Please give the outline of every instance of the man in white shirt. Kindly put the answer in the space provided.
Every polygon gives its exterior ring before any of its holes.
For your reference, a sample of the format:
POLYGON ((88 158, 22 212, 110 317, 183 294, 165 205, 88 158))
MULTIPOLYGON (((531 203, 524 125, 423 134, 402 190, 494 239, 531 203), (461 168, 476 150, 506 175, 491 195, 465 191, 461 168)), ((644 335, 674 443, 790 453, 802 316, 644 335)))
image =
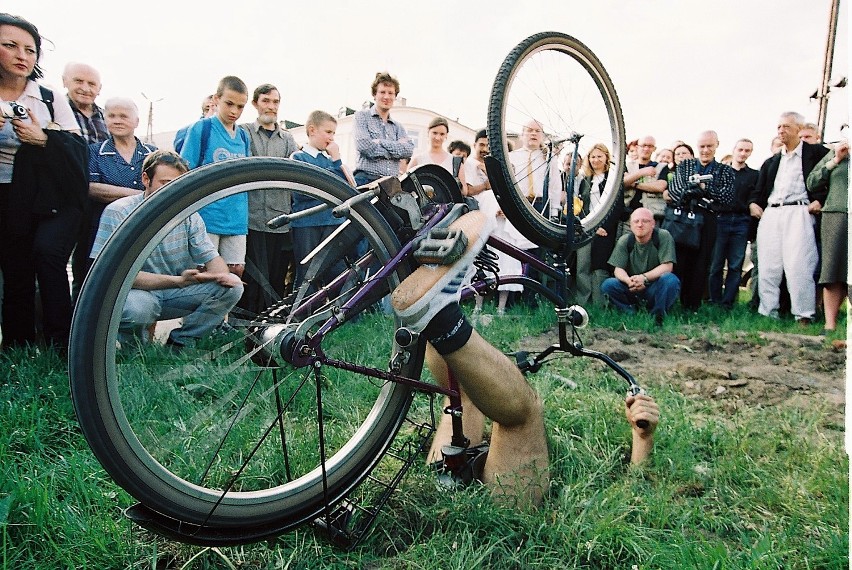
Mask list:
POLYGON ((786 276, 791 302, 791 313, 801 325, 809 325, 815 315, 815 286, 814 273, 818 258, 814 229, 813 214, 819 213, 824 196, 808 192, 804 181, 813 168, 828 151, 825 147, 804 142, 798 137, 805 118, 798 113, 788 112, 781 115, 777 129, 782 144, 781 151, 765 161, 761 168, 755 190, 749 198, 750 215, 760 220, 757 233, 759 275, 758 282, 760 301, 758 312, 766 316, 778 317, 780 285, 782 276, 786 276))
POLYGON ((509 159, 514 170, 517 188, 530 202, 536 211, 549 218, 557 217, 561 208, 562 192, 558 160, 555 155, 549 157, 543 144, 545 134, 542 126, 537 120, 532 120, 522 127, 521 139, 522 147, 509 153, 509 159))

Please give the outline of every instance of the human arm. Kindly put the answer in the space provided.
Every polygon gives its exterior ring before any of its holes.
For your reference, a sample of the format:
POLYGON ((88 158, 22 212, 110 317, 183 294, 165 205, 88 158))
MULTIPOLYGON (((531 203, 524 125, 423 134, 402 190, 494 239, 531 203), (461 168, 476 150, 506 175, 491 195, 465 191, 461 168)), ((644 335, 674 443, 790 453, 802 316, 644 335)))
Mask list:
MULTIPOLYGON (((657 171, 655 167, 651 166, 646 166, 635 171, 625 173, 623 180, 624 186, 627 187, 638 189, 637 185, 637 181, 646 176, 657 176, 657 171)), ((661 193, 665 186, 659 191, 661 193)))
POLYGON ((659 407, 652 397, 645 394, 628 395, 625 401, 625 414, 632 431, 631 464, 636 465, 641 463, 649 456, 653 449, 654 439, 653 435, 659 422, 659 407), (643 428, 637 425, 639 421, 643 422, 643 428))
POLYGON ((465 176, 467 191, 466 196, 476 196, 492 188, 489 181, 484 163, 478 160, 471 159, 464 162, 462 169, 465 170, 465 176))
POLYGON ((355 114, 353 135, 355 139, 356 147, 358 154, 367 159, 388 159, 392 157, 388 149, 383 146, 381 139, 373 137, 370 132, 369 125, 372 118, 369 110, 360 111, 355 114))
POLYGON ((90 182, 89 187, 89 197, 97 202, 106 203, 110 203, 120 198, 134 195, 141 194, 141 190, 134 189, 110 184, 90 182))
POLYGON ((241 281, 239 277, 231 272, 221 256, 217 256, 205 264, 205 271, 201 271, 195 268, 185 270, 179 275, 165 275, 144 271, 140 271, 134 280, 132 288, 144 290, 157 290, 177 288, 183 288, 190 285, 211 282, 215 282, 224 287, 232 288, 239 285, 241 281))
POLYGON ((829 182, 832 171, 849 158, 849 146, 848 141, 842 141, 836 145, 834 149, 825 155, 814 168, 807 177, 806 183, 809 195, 812 201, 824 202, 829 192, 829 182))

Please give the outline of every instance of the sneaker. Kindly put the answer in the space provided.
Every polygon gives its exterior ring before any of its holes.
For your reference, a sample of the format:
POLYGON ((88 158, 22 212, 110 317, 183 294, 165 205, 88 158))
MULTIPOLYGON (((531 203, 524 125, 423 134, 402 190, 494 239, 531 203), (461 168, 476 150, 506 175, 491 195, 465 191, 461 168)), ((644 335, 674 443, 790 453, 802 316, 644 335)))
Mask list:
POLYGON ((479 211, 474 211, 462 216, 451 224, 449 228, 462 230, 468 238, 468 245, 462 257, 450 265, 421 265, 400 284, 391 295, 391 304, 396 314, 401 318, 403 326, 415 332, 421 332, 440 310, 452 303, 459 302, 464 281, 468 269, 490 235, 495 219, 479 211))

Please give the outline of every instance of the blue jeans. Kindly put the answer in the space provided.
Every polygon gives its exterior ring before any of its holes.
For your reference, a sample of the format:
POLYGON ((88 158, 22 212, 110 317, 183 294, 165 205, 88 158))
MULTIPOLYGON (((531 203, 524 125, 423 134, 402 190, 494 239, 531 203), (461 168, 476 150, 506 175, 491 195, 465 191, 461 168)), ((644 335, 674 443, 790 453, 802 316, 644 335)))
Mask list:
POLYGON ((615 307, 622 311, 632 314, 640 302, 646 302, 650 314, 664 316, 680 296, 680 280, 672 273, 665 273, 658 279, 647 286, 643 291, 636 293, 630 292, 628 286, 617 279, 613 277, 606 279, 601 286, 601 291, 615 307))
POLYGON ((119 330, 119 340, 123 343, 135 337, 147 340, 147 327, 158 320, 164 320, 183 317, 182 326, 172 331, 169 336, 173 342, 184 345, 193 346, 196 340, 205 336, 214 330, 239 300, 243 292, 242 285, 230 288, 209 282, 191 285, 183 288, 152 290, 131 289, 126 299, 119 330))
POLYGON ((746 214, 727 214, 723 213, 717 215, 716 241, 713 248, 708 281, 710 301, 729 308, 733 306, 737 298, 748 239, 750 216, 746 214), (726 262, 728 267, 723 287, 723 274, 726 262))

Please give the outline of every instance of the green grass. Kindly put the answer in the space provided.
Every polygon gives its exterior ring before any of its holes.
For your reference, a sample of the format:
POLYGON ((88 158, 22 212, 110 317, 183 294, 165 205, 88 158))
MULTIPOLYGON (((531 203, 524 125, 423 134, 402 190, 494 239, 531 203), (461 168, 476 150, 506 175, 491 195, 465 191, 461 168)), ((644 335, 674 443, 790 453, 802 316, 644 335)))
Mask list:
MULTIPOLYGON (((560 359, 529 379, 544 399, 552 464, 552 490, 541 509, 523 514, 496 506, 481 486, 454 493, 441 492, 422 461, 408 474, 380 515, 372 534, 351 553, 336 548, 306 527, 261 544, 209 550, 171 542, 135 527, 121 513, 134 501, 105 474, 81 435, 72 407, 65 364, 52 354, 14 351, 0 355, 0 456, 0 569, 119 568, 460 569, 595 568, 848 568, 849 506, 848 460, 839 431, 827 428, 829 410, 816 405, 808 410, 780 407, 745 408, 729 414, 713 401, 689 399, 672 389, 656 388, 654 394, 664 411, 654 455, 639 469, 625 464, 630 433, 622 414, 623 381, 582 359, 560 359), (559 377, 572 378, 579 386, 570 389, 559 377)), ((767 330, 815 334, 790 322, 757 318, 739 306, 730 314, 706 307, 693 316, 674 312, 664 325, 665 332, 712 338, 767 330)), ((484 335, 503 350, 516 350, 515 338, 541 333, 553 323, 549 309, 540 309, 528 320, 523 309, 515 308, 485 329, 484 335)), ((652 320, 645 313, 630 317, 604 310, 592 310, 594 326, 654 331, 652 320)), ((369 317, 352 328, 352 348, 360 351, 379 317, 369 317)), ((413 409, 421 417, 428 408, 428 398, 417 395, 413 409)), ((347 394, 333 394, 338 406, 348 403, 347 394)))

